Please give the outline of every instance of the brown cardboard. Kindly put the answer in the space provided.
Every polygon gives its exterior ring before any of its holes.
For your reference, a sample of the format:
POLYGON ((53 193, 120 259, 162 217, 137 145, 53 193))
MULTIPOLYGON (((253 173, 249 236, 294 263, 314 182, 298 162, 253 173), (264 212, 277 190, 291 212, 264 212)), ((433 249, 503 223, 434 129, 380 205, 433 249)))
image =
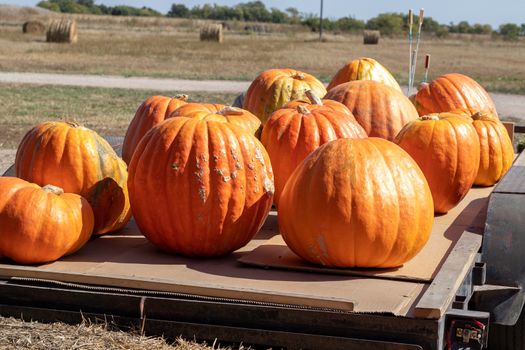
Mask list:
MULTIPOLYGON (((30 277, 79 283, 183 293, 235 299, 336 309, 355 312, 382 313, 405 316, 412 310, 414 304, 428 286, 424 283, 354 276, 314 273, 302 273, 294 271, 265 269, 242 266, 237 261, 274 237, 277 233, 276 213, 272 211, 263 228, 247 246, 226 257, 218 259, 190 259, 164 253, 152 245, 141 235, 133 221, 121 233, 100 237, 92 240, 78 252, 73 255, 52 263, 38 266, 20 266, 0 259, 0 277, 30 277)), ((447 228, 458 216, 459 209, 436 221, 436 234, 445 232, 445 237, 453 242, 468 220, 461 218, 457 227, 447 228)), ((461 205, 461 209, 473 200, 488 194, 491 189, 475 189, 461 205)), ((451 244, 441 240, 442 252, 451 244)))
POLYGON ((288 248, 280 235, 274 237, 248 254, 242 256, 239 260, 243 264, 268 268, 284 269, 317 273, 334 274, 393 279, 427 283, 431 282, 450 251, 454 246, 465 229, 474 222, 478 213, 487 202, 487 197, 492 190, 492 186, 485 188, 472 188, 462 202, 447 214, 435 217, 434 225, 428 242, 419 254, 401 267, 386 269, 352 269, 332 268, 314 265, 303 260, 296 255, 288 248))

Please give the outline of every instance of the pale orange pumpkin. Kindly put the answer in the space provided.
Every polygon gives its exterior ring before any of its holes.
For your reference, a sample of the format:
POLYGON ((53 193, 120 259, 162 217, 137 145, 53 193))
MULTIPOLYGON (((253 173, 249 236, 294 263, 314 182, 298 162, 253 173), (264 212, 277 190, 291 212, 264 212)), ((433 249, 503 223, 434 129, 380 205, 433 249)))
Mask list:
POLYGON ((372 80, 380 82, 393 88, 403 93, 401 88, 395 79, 387 69, 374 59, 365 57, 357 59, 348 62, 340 69, 332 79, 327 88, 328 91, 338 85, 352 81, 359 80, 372 80))
POLYGON ((175 110, 186 103, 188 96, 181 94, 172 98, 164 96, 154 96, 150 97, 143 102, 136 111, 135 115, 127 129, 122 146, 122 158, 128 165, 131 160, 132 155, 138 143, 149 129, 163 121, 175 110))
POLYGON ((370 137, 378 137, 393 140, 401 128, 409 122, 418 118, 417 112, 410 100, 399 91, 379 82, 370 80, 357 80, 339 85, 330 90, 324 98, 337 101, 348 107, 358 122, 364 129, 370 137))
POLYGON ((125 226, 131 216, 127 186, 127 167, 108 143, 94 131, 71 122, 44 122, 31 129, 24 137, 18 148, 15 161, 16 175, 21 178, 42 186, 49 184, 62 188, 65 192, 79 194, 88 200, 95 215, 95 223, 94 234, 101 234, 117 230, 125 226))
POLYGON ((395 144, 380 138, 338 139, 320 147, 306 158, 295 170, 288 181, 280 198, 278 212, 279 229, 287 245, 299 256, 312 263, 337 267, 377 267, 384 268, 400 266, 418 253, 428 240, 433 224, 433 207, 430 189, 420 169, 408 154, 395 144))
POLYGON ((150 130, 139 144, 132 159, 129 170, 129 184, 131 203, 136 221, 141 231, 150 241, 163 250, 188 256, 208 257, 225 255, 247 244, 260 228, 267 216, 273 200, 274 185, 270 160, 263 146, 254 136, 242 129, 224 122, 201 120, 194 118, 177 117, 169 119, 150 130))
POLYGON ((257 134, 261 126, 261 121, 254 115, 248 111, 240 108, 228 106, 220 104, 189 103, 182 106, 169 115, 169 118, 174 117, 180 117, 197 118, 201 120, 213 120, 226 122, 239 127, 247 131, 252 134, 257 134))
POLYGON ((274 111, 283 106, 290 101, 306 99, 306 91, 311 90, 318 96, 324 96, 326 93, 326 89, 323 83, 311 75, 303 72, 291 69, 270 69, 260 74, 251 84, 248 89, 243 102, 243 108, 251 112, 259 118, 264 126, 267 120, 274 111))
POLYGON ((496 108, 492 99, 482 86, 472 79, 467 76, 456 73, 441 75, 429 84, 420 85, 421 87, 413 98, 413 102, 420 116, 434 113, 448 112, 460 109, 466 110, 489 111, 497 117, 496 108))
POLYGON ((328 104, 324 105, 322 101, 311 97, 318 103, 310 103, 295 101, 274 112, 269 119, 263 129, 261 140, 269 154, 275 176, 275 191, 274 202, 278 204, 280 195, 288 179, 300 162, 321 145, 339 138, 363 138, 367 137, 366 133, 353 117, 346 107, 334 101, 328 100, 328 104))
POLYGON ((58 187, 47 185, 42 188, 35 184, 13 177, 0 177, 0 256, 7 257, 18 263, 27 264, 33 264, 51 262, 65 255, 72 254, 83 246, 91 236, 94 224, 94 215, 89 203, 79 195, 64 192, 58 187))
POLYGON ((492 186, 501 179, 512 165, 514 158, 514 150, 512 142, 504 125, 494 116, 488 112, 477 112, 471 116, 473 120, 473 125, 478 135, 480 143, 480 163, 477 175, 474 184, 481 186, 492 186))
POLYGON ((480 161, 480 145, 478 136, 471 120, 462 114, 452 113, 442 113, 424 116, 406 125, 399 133, 394 142, 410 154, 417 163, 425 175, 431 190, 434 202, 434 208, 437 213, 446 213, 460 202, 471 188, 477 175, 480 161))

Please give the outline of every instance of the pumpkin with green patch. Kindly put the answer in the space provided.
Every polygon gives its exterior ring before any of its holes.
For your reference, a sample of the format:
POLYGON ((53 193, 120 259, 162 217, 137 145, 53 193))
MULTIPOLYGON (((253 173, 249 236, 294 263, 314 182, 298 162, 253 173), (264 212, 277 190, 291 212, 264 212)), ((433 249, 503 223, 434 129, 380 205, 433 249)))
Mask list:
POLYGON ((71 122, 44 122, 32 128, 24 137, 18 148, 15 163, 16 173, 18 177, 42 186, 49 184, 62 188, 65 192, 78 194, 87 199, 92 207, 95 217, 94 234, 101 234, 117 230, 125 226, 131 216, 131 212, 127 187, 127 168, 125 163, 105 140, 94 131, 71 122))

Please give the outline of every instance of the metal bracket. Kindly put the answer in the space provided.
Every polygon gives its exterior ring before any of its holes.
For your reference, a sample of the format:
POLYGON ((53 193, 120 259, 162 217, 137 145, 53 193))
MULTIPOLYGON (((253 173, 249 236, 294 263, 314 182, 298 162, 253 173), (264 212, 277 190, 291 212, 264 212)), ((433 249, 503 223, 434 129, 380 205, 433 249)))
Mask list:
POLYGON ((445 320, 446 344, 448 350, 479 350, 485 348, 488 343, 488 331, 490 314, 486 312, 471 311, 465 310, 458 310, 454 309, 447 312, 445 320))

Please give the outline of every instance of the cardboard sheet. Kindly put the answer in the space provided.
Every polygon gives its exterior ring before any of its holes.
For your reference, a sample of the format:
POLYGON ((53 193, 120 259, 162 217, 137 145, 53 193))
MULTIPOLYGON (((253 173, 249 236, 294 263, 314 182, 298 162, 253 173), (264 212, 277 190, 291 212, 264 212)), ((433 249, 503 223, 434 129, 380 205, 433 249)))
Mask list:
MULTIPOLYGON (((320 273, 301 273, 296 271, 254 268, 239 264, 238 259, 245 261, 257 248, 265 245, 278 234, 276 213, 272 211, 263 228, 247 246, 226 257, 218 259, 191 259, 167 254, 157 249, 143 237, 133 221, 119 233, 93 239, 77 253, 52 263, 38 266, 24 266, 13 264, 6 260, 0 260, 0 277, 29 277, 87 284, 183 293, 208 296, 336 309, 357 312, 390 314, 404 316, 412 312, 413 306, 429 285, 425 283, 392 279, 371 278, 367 276, 355 276, 320 273)), ((460 216, 454 211, 444 217, 438 218, 434 234, 443 236, 445 240, 438 240, 441 254, 446 252, 469 222, 468 216, 460 216)), ((490 189, 475 189, 456 211, 475 212, 479 205, 476 199, 488 195, 490 189)), ((434 265, 439 265, 444 255, 431 254, 434 265)), ((429 279, 433 272, 428 272, 422 279, 429 279)), ((433 246, 430 250, 438 249, 433 246)))
POLYGON ((493 187, 471 189, 461 203, 447 214, 436 217, 429 241, 418 255, 401 267, 388 269, 342 269, 317 266, 302 260, 289 249, 280 235, 275 236, 248 254, 242 256, 239 260, 243 264, 267 268, 274 268, 317 273, 362 276, 429 283, 433 279, 447 255, 454 246, 465 229, 475 222, 478 213, 487 202, 487 198, 493 187))

